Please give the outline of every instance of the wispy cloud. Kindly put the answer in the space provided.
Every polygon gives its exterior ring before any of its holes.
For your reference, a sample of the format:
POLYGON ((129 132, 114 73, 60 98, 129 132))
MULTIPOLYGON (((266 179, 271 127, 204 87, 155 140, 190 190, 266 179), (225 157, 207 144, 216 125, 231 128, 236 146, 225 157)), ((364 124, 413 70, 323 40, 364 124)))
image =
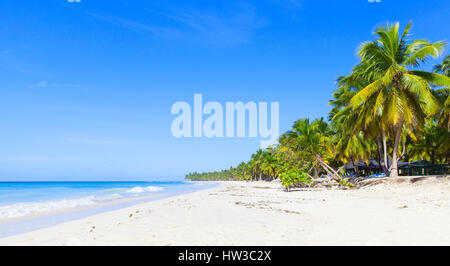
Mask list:
POLYGON ((281 8, 287 13, 292 17, 290 18, 296 18, 298 13, 300 9, 301 11, 302 6, 301 2, 298 0, 269 0, 278 7, 281 8))
POLYGON ((121 139, 105 138, 66 138, 67 141, 71 143, 86 145, 93 145, 110 146, 127 145, 133 143, 130 141, 121 139))
POLYGON ((10 53, 10 50, 5 50, 7 49, 3 50, 0 50, 0 56, 2 56, 6 55, 10 53))
POLYGON ((87 14, 102 20, 134 31, 150 33, 158 37, 174 39, 190 40, 195 41, 218 45, 236 45, 248 42, 252 40, 257 29, 265 25, 265 19, 258 15, 255 7, 248 4, 242 4, 231 9, 218 11, 203 11, 191 8, 187 8, 182 11, 175 12, 158 12, 152 11, 153 15, 159 17, 153 21, 160 21, 159 24, 145 23, 132 19, 114 16, 89 13, 87 14))
POLYGON ((301 8, 301 4, 299 0, 270 0, 274 3, 282 7, 292 9, 296 9, 301 8))
POLYGON ((18 156, 16 157, 0 158, 0 163, 57 163, 70 162, 74 160, 70 158, 55 157, 43 156, 42 156, 18 156))
POLYGON ((182 31, 172 28, 157 26, 144 24, 130 19, 114 16, 94 14, 95 13, 86 13, 99 19, 109 23, 113 24, 132 30, 140 32, 148 32, 157 35, 157 36, 174 38, 178 37, 182 37, 182 31))
POLYGON ((40 82, 30 85, 29 88, 36 88, 45 87, 49 84, 48 83, 47 81, 40 81, 40 82))

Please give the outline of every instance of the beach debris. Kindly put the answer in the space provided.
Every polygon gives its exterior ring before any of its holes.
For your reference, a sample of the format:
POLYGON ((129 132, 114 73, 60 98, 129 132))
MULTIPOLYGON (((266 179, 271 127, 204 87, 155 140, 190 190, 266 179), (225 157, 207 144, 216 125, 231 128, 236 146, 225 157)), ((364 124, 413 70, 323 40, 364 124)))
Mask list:
POLYGON ((362 177, 358 177, 356 178, 349 178, 348 181, 349 182, 353 184, 356 189, 363 187, 378 185, 384 183, 384 180, 385 182, 386 178, 370 178, 362 177))
POLYGON ((251 188, 264 189, 272 189, 272 187, 266 186, 255 186, 251 188))
POLYGON ((285 210, 279 210, 285 212, 286 213, 299 214, 301 214, 301 213, 297 211, 285 210))
POLYGON ((273 208, 273 207, 268 205, 267 203, 278 203, 280 202, 263 201, 259 201, 255 203, 245 202, 238 201, 234 204, 244 206, 248 208, 253 208, 270 210, 287 213, 292 214, 301 214, 301 213, 297 211, 293 211, 279 208, 273 208))

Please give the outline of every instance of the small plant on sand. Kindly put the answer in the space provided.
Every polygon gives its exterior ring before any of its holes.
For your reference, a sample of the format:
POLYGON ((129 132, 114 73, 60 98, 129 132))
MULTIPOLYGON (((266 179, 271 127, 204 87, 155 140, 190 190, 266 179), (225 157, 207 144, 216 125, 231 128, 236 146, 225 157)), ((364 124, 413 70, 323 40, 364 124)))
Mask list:
POLYGON ((347 180, 343 179, 341 179, 339 183, 339 185, 345 187, 352 188, 355 186, 347 180))
POLYGON ((287 169, 281 173, 280 174, 281 181, 284 188, 287 192, 291 188, 297 187, 301 187, 311 183, 312 182, 311 177, 300 168, 289 168, 291 169, 287 169))

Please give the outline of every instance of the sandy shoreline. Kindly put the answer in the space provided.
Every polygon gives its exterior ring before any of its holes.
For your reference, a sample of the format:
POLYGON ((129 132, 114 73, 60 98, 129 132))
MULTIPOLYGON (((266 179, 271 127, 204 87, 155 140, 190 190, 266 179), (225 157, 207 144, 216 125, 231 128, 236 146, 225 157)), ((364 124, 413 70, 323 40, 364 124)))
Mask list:
POLYGON ((284 193, 279 182, 221 182, 221 186, 160 200, 139 204, 134 206, 95 215, 81 219, 63 223, 44 229, 0 239, 0 245, 450 245, 450 177, 438 178, 429 178, 413 183, 407 180, 403 182, 389 182, 356 190, 307 189, 284 193))

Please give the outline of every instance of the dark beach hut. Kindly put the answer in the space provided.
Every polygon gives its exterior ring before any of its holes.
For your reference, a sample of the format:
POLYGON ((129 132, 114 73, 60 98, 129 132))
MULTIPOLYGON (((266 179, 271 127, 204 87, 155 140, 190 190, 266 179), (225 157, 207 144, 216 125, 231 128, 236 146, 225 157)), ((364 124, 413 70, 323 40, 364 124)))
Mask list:
MULTIPOLYGON (((398 162, 399 175, 407 176, 424 175, 430 175, 449 174, 449 166, 446 164, 437 164, 433 165, 431 162, 424 160, 408 162, 398 162)), ((383 171, 380 165, 377 160, 372 158, 367 162, 362 160, 355 163, 349 163, 345 164, 344 168, 348 174, 364 175, 368 175, 376 173, 380 173, 383 171)), ((392 160, 390 157, 388 160, 388 166, 392 165, 392 160)))

